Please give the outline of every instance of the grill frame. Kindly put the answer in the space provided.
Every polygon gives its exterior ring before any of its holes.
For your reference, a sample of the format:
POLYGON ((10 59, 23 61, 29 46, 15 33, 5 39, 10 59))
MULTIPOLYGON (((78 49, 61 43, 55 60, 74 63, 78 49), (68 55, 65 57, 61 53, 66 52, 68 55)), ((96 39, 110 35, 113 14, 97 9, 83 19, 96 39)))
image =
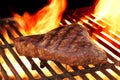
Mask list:
MULTIPOLYGON (((26 67, 21 60, 19 56, 14 50, 13 48, 14 46, 13 44, 8 42, 5 38, 2 33, 3 28, 5 29, 8 34, 8 35, 12 41, 15 38, 11 31, 12 30, 14 30, 18 35, 19 36, 23 36, 21 32, 16 28, 20 26, 11 18, 6 18, 8 19, 4 19, 0 20, 0 39, 5 43, 0 45, 0 55, 4 60, 7 64, 14 75, 14 78, 12 79, 23 80, 19 74, 9 60, 6 55, 4 51, 6 48, 11 52, 11 56, 12 54, 16 60, 20 65, 27 76, 28 79, 31 80, 59 80, 67 78, 69 78, 69 80, 76 80, 74 76, 79 76, 84 80, 89 80, 89 78, 85 75, 88 73, 90 73, 95 79, 102 80, 102 78, 95 72, 100 71, 105 74, 105 76, 109 78, 111 80, 116 80, 116 78, 110 74, 110 73, 105 70, 110 69, 112 69, 119 77, 120 75, 120 70, 117 69, 115 65, 120 66, 120 61, 117 61, 114 57, 109 54, 107 54, 108 58, 109 58, 115 63, 111 63, 109 62, 105 64, 101 65, 93 65, 96 67, 85 66, 87 67, 82 66, 86 69, 79 69, 78 66, 69 66, 72 68, 73 72, 71 72, 64 66, 60 63, 53 61, 57 66, 63 73, 61 74, 56 73, 58 72, 53 71, 55 70, 51 67, 52 66, 45 61, 43 61, 40 63, 44 65, 43 66, 47 68, 52 75, 53 76, 46 76, 42 71, 39 65, 38 67, 34 60, 30 57, 26 57, 26 58, 30 63, 32 66, 32 70, 36 70, 41 77, 42 78, 39 78, 35 79, 31 73, 26 67)), ((60 22, 64 25, 65 24, 69 24, 64 20, 68 20, 71 23, 75 23, 79 21, 82 21, 84 26, 88 29, 88 31, 93 33, 96 33, 97 35, 104 36, 101 32, 103 29, 101 26, 95 23, 89 19, 83 14, 78 14, 81 12, 77 12, 73 11, 71 14, 67 14, 67 16, 64 16, 63 20, 60 22), (79 19, 82 17, 84 17, 84 19, 88 19, 88 22, 94 24, 92 25, 96 25, 93 27, 91 26, 87 23, 82 20, 79 19)), ((5 72, 5 67, 2 66, 2 63, 0 63, 0 71, 5 80, 7 80, 11 79, 8 75, 6 71, 5 72)), ((101 40, 96 37, 96 36, 94 37, 98 39, 96 40, 104 46, 108 47, 111 51, 115 53, 116 56, 120 57, 119 55, 120 53, 110 49, 112 48, 101 40)), ((96 18, 92 15, 89 15, 92 19, 96 18)), ((113 42, 115 43, 114 40, 113 42)))

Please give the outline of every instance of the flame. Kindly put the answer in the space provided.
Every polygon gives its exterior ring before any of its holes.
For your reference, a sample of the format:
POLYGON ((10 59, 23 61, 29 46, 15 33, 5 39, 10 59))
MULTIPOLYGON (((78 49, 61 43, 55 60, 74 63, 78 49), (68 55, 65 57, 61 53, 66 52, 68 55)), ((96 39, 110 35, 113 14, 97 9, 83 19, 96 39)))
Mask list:
POLYGON ((95 8, 94 15, 96 16, 97 20, 104 20, 102 21, 107 22, 105 23, 111 25, 109 26, 109 30, 115 32, 119 32, 120 30, 120 9, 119 11, 120 3, 119 5, 120 1, 120 0, 99 0, 95 8))
POLYGON ((57 27, 58 27, 59 24, 61 20, 62 15, 66 8, 66 0, 48 0, 49 2, 50 3, 37 12, 35 14, 31 15, 27 12, 24 13, 23 16, 21 16, 18 14, 17 13, 13 13, 14 19, 18 22, 20 26, 19 30, 22 31, 24 32, 21 32, 25 34, 23 35, 36 34, 41 33, 39 34, 46 33, 48 31, 49 31, 57 27))

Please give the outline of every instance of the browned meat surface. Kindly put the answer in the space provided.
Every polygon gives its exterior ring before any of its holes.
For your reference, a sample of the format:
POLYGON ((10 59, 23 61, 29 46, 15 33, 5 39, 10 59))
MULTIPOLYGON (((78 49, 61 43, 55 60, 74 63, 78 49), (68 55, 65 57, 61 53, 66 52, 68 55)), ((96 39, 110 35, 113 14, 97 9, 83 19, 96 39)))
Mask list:
POLYGON ((19 54, 21 55, 35 57, 39 57, 40 59, 47 60, 53 60, 62 63, 70 65, 80 65, 97 64, 102 64, 106 62, 107 57, 104 51, 100 48, 94 43, 93 43, 92 39, 89 35, 86 29, 81 26, 82 25, 76 24, 73 24, 69 25, 65 25, 48 32, 49 33, 37 35, 26 36, 17 38, 14 41, 14 45, 19 54))

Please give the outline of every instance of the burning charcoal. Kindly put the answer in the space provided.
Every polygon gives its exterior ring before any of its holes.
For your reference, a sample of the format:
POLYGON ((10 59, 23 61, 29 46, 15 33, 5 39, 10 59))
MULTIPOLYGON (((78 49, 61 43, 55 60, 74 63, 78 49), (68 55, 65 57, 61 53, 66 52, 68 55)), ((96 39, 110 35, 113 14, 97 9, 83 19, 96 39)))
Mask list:
POLYGON ((48 33, 36 35, 26 36, 20 37, 15 39, 14 41, 14 45, 19 54, 22 55, 34 57, 38 57, 43 60, 53 60, 62 63, 70 65, 80 65, 97 64, 102 64, 107 62, 107 57, 105 51, 100 48, 92 41, 92 39, 86 29, 81 26, 82 25, 76 24, 70 24, 72 25, 68 25, 60 26, 60 27, 50 31, 48 33))

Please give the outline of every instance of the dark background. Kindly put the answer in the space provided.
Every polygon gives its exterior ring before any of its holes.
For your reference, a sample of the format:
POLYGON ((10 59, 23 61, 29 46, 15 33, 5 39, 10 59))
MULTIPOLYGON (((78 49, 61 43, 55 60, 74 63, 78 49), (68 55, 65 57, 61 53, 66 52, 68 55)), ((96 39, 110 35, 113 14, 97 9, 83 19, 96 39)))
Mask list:
MULTIPOLYGON (((19 13, 21 15, 26 11, 30 13, 31 14, 33 14, 42 8, 46 5, 47 5, 48 0, 0 0, 0 18, 12 17, 10 16, 12 16, 11 12, 14 12, 12 11, 19 13)), ((67 0, 68 4, 67 9, 66 10, 78 8, 83 7, 89 6, 93 5, 94 1, 95 0, 67 0)))

